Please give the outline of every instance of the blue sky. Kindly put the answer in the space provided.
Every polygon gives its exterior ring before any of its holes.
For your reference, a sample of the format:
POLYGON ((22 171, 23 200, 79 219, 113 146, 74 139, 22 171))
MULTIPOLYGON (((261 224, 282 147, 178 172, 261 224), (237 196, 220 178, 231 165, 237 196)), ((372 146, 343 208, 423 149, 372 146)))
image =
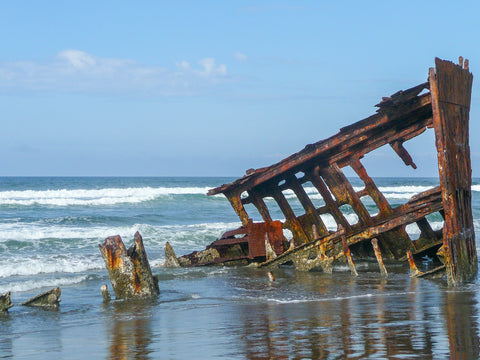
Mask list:
MULTIPOLYGON (((65 176, 89 175, 216 176, 242 176, 246 169, 270 165, 314 142, 335 134, 341 127, 371 115, 381 98, 425 81, 436 56, 454 61, 461 55, 469 59, 471 72, 480 74, 480 49, 478 45, 480 4, 476 1, 413 1, 404 3, 380 1, 100 1, 6 1, 0 1, 0 107, 1 111, 0 176, 56 175, 65 176)), ((365 156, 364 165, 371 176, 438 176, 432 130, 419 139, 404 143, 420 169, 407 169, 389 147, 365 156)), ((470 134, 473 174, 480 177, 480 82, 475 78, 472 99, 470 134)))

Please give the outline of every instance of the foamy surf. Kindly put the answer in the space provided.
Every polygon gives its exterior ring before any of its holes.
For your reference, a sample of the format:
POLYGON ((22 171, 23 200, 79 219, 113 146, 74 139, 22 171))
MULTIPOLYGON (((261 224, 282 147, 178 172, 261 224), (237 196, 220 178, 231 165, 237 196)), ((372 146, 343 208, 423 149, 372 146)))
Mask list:
MULTIPOLYGON (((37 205, 46 206, 104 206, 120 204, 133 204, 151 201, 163 197, 168 197, 182 195, 201 195, 207 197, 207 193, 210 187, 130 187, 124 188, 82 189, 35 190, 5 191, 0 191, 0 205, 29 206, 37 205)), ((402 199, 407 200, 418 193, 431 189, 431 186, 423 186, 408 185, 404 186, 380 186, 379 189, 387 199, 402 199)), ((314 200, 321 200, 322 197, 314 187, 309 186, 304 188, 308 195, 314 200)), ((287 190, 284 193, 288 199, 293 199, 297 198, 292 190, 287 190)), ((472 185, 472 191, 480 192, 480 185, 472 185)), ((356 186, 354 190, 359 191, 364 188, 356 186)), ((213 197, 224 197, 221 194, 213 197)))
POLYGON ((155 200, 160 197, 165 197, 177 195, 205 195, 209 189, 208 187, 144 187, 134 188, 130 187, 128 188, 81 189, 71 190, 66 189, 52 190, 36 190, 6 191, 0 192, 0 205, 12 205, 25 206, 40 205, 63 206, 96 206, 122 204, 132 204, 155 200))
POLYGON ((13 256, 6 260, 0 260, 0 278, 7 278, 15 276, 29 276, 33 275, 62 273, 66 274, 81 273, 92 270, 104 269, 104 262, 99 253, 99 256, 67 254, 49 254, 47 255, 36 255, 31 257, 23 256, 13 256))
POLYGON ((192 240, 190 246, 198 243, 192 239, 213 236, 219 237, 224 232, 238 227, 241 225, 238 221, 231 223, 206 223, 179 225, 162 225, 134 224, 130 226, 96 226, 88 227, 56 225, 58 226, 45 225, 41 225, 37 223, 14 223, 0 224, 0 244, 10 241, 17 241, 38 242, 40 246, 43 246, 42 241, 47 239, 54 240, 62 240, 73 239, 78 241, 67 243, 71 247, 80 247, 92 245, 92 240, 100 240, 113 235, 119 235, 127 241, 133 238, 134 234, 138 231, 143 236, 144 240, 156 242, 175 241, 175 238, 184 239, 189 236, 192 240))
POLYGON ((19 292, 23 292, 37 289, 46 288, 51 288, 58 287, 75 285, 85 281, 88 279, 88 275, 80 275, 82 276, 67 277, 53 278, 49 278, 26 280, 17 280, 6 283, 0 285, 0 293, 4 293, 10 290, 12 293, 19 292))

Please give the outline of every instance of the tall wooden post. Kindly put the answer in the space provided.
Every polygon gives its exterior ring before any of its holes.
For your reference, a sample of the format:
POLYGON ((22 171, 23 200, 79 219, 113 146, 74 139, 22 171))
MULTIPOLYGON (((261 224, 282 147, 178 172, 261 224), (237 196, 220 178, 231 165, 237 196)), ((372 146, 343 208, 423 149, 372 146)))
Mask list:
POLYGON ((460 65, 456 65, 451 62, 435 58, 436 69, 431 68, 429 72, 429 78, 432 103, 433 119, 438 159, 439 174, 442 191, 442 200, 445 213, 445 222, 443 230, 443 243, 445 251, 445 259, 448 281, 450 285, 455 285, 473 278, 477 272, 477 259, 471 202, 471 168, 469 142, 469 113, 473 76, 468 69, 468 59, 463 64, 463 58, 460 58, 460 65))

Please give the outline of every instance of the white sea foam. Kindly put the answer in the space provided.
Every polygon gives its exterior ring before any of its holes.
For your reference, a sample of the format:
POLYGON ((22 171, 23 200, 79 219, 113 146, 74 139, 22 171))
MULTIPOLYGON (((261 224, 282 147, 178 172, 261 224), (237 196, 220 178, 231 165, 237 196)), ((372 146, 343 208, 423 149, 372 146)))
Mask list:
POLYGON ((47 247, 54 248, 56 252, 63 250, 94 248, 108 236, 120 235, 126 244, 130 243, 136 231, 141 234, 146 245, 163 249, 165 242, 169 241, 172 246, 184 249, 196 249, 203 246, 220 237, 222 233, 240 226, 239 222, 231 223, 206 223, 183 225, 162 225, 136 224, 128 226, 110 227, 112 226, 76 227, 57 225, 53 226, 35 223, 28 223, 0 224, 0 248, 7 250, 12 247, 17 247, 27 248, 31 247, 38 248, 48 251, 47 247), (12 241, 21 242, 21 244, 12 243, 12 241))
MULTIPOLYGON (((206 195, 210 187, 131 187, 129 188, 80 189, 72 190, 63 189, 53 190, 34 190, 12 191, 4 191, 0 192, 0 205, 7 205, 30 206, 35 205, 58 206, 105 206, 118 204, 139 203, 147 201, 151 201, 161 197, 166 197, 178 195, 206 195)), ((427 186, 405 185, 407 186, 380 186, 379 189, 384 194, 387 199, 408 199, 417 194, 433 187, 427 186)), ((321 200, 323 198, 314 187, 304 187, 308 195, 313 199, 321 200)), ((284 193, 288 199, 292 199, 297 198, 292 190, 285 190, 284 193)), ((472 191, 480 191, 480 185, 472 185, 472 191)), ((354 187, 355 192, 363 189, 362 187, 354 187)), ((222 197, 221 193, 215 197, 222 197)))
POLYGON ((0 278, 7 278, 13 276, 24 276, 42 274, 67 273, 69 274, 76 273, 81 273, 90 270, 96 270, 104 268, 104 263, 101 256, 97 256, 65 254, 66 255, 35 255, 31 257, 15 256, 5 259, 0 260, 0 278))
POLYGON ((88 206, 111 205, 125 203, 138 203, 153 200, 163 196, 200 194, 205 195, 210 188, 204 187, 140 187, 138 188, 115 188, 93 189, 85 189, 69 190, 65 189, 53 190, 40 190, 6 191, 0 192, 0 205, 19 205, 23 206, 40 205, 67 206, 88 206))
POLYGON ((4 293, 8 291, 15 292, 22 292, 41 288, 46 287, 50 288, 70 285, 77 284, 87 280, 88 276, 86 275, 82 275, 80 276, 68 277, 41 279, 17 281, 13 281, 0 285, 0 293, 4 293))
MULTIPOLYGON (((434 186, 427 186, 408 185, 404 186, 380 186, 379 189, 384 195, 388 199, 402 199, 407 200, 418 193, 426 191, 432 188, 434 186)), ((322 197, 314 187, 309 186, 304 188, 306 192, 312 200, 322 200, 322 197)), ((283 192, 287 199, 294 199, 297 197, 292 190, 285 190, 283 192)), ((472 191, 480 191, 480 185, 476 185, 472 186, 472 191)), ((356 186, 352 188, 357 192, 360 191, 364 188, 356 186)))

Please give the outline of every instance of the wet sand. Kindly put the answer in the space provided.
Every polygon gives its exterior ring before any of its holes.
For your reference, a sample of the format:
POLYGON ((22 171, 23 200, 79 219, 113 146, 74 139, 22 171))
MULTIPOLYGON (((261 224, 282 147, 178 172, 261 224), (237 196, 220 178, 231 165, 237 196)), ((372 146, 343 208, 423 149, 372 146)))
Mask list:
MULTIPOLYGON (((388 264, 389 279, 381 279, 375 263, 358 264, 359 277, 353 279, 345 268, 335 269, 333 276, 317 272, 301 273, 287 267, 274 271, 276 281, 269 281, 266 271, 244 268, 154 269, 160 276, 161 293, 157 301, 143 302, 127 302, 115 301, 103 305, 100 288, 105 279, 103 272, 85 282, 63 289, 60 310, 52 311, 16 306, 0 317, 0 358, 31 359, 63 358, 68 359, 188 359, 210 359, 214 358, 243 359, 368 358, 372 359, 395 358, 405 359, 418 358, 464 358, 479 358, 479 282, 450 290, 444 282, 409 278, 408 267, 388 264)), ((22 299, 13 298, 14 303, 19 303, 22 299)))

